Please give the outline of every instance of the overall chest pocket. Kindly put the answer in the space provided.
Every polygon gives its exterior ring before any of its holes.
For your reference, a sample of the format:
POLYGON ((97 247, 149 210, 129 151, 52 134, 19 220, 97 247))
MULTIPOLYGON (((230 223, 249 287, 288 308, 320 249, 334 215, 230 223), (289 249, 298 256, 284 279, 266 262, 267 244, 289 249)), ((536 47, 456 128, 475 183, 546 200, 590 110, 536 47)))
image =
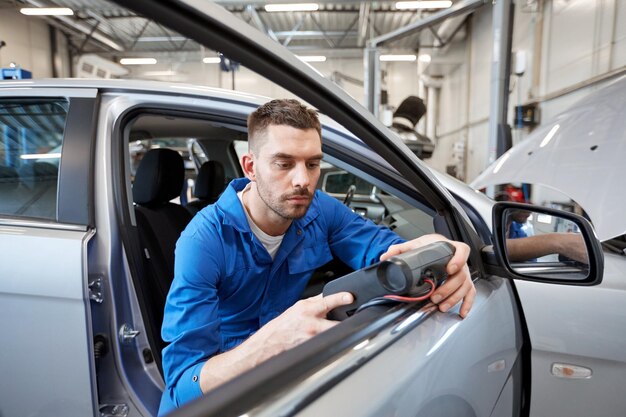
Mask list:
POLYGON ((289 273, 294 275, 312 271, 329 262, 333 259, 333 257, 328 244, 321 244, 315 246, 305 247, 295 251, 290 255, 288 259, 289 273))

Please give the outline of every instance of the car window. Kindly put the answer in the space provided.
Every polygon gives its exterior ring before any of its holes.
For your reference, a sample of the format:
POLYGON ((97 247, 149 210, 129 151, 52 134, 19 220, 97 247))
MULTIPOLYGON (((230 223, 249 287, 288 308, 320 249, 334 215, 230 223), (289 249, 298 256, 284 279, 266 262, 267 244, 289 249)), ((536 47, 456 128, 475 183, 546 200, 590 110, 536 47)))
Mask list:
POLYGON ((204 151, 202 147, 197 141, 193 141, 191 146, 191 150, 192 158, 196 165, 199 166, 208 161, 208 158, 204 151))
POLYGON ((39 99, 0 100, 0 214, 13 216, 39 218, 56 220, 58 177, 64 131, 69 105, 68 100, 43 98, 39 99))
MULTIPOLYGON (((337 171, 335 172, 327 172, 323 173, 322 182, 322 190, 330 194, 346 194, 353 184, 355 187, 354 195, 369 196, 375 194, 375 187, 366 181, 352 174, 345 171, 337 171)), ((331 165, 326 163, 322 168, 323 172, 325 168, 330 169, 331 165)))
POLYGON ((237 158, 239 162, 244 154, 245 155, 248 151, 248 142, 246 141, 240 140, 236 140, 232 142, 237 156, 237 158))

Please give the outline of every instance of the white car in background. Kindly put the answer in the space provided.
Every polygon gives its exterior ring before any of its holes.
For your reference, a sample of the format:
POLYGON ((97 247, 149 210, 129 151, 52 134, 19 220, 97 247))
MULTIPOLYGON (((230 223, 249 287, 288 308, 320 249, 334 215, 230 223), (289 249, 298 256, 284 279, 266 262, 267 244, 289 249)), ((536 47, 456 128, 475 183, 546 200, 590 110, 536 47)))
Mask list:
MULTIPOLYGON (((572 200, 582 208, 593 224, 598 237, 603 243, 605 266, 603 281, 598 287, 584 289, 545 285, 540 288, 534 283, 518 281, 517 286, 528 326, 532 347, 532 372, 546 377, 533 379, 531 414, 553 416, 587 415, 604 416, 615 415, 597 409, 596 404, 615 404, 623 411, 626 403, 623 393, 626 382, 626 343, 624 333, 626 326, 626 188, 622 173, 626 158, 626 75, 597 90, 535 131, 527 138, 503 155, 470 184, 476 189, 508 183, 526 183, 546 197, 546 203, 572 200), (555 363, 575 365, 581 376, 576 381, 554 378, 555 363)), ((532 201, 539 205, 545 201, 532 201)))

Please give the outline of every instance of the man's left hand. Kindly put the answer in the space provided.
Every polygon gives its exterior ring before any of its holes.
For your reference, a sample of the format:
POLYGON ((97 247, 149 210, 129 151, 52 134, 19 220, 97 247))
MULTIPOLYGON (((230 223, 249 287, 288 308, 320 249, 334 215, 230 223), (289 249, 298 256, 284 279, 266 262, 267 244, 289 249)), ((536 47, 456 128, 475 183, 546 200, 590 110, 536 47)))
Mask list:
POLYGON ((441 235, 435 234, 429 234, 404 243, 390 246, 387 251, 381 256, 380 260, 383 261, 391 257, 426 245, 438 241, 445 241, 455 246, 456 252, 447 265, 448 278, 433 294, 430 299, 434 304, 438 305, 440 311, 445 312, 454 306, 460 301, 463 300, 460 311, 460 317, 466 317, 472 307, 476 293, 467 264, 467 260, 469 256, 470 250, 469 246, 464 243, 450 240, 441 235))

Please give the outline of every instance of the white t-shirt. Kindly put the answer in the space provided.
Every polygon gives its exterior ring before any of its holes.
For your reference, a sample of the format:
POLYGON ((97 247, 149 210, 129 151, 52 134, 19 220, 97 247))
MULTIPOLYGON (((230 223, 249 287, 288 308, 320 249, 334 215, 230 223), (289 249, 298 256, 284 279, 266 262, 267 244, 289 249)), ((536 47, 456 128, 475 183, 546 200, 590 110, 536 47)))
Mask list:
POLYGON ((252 232, 263 245, 274 261, 275 256, 281 244, 284 237, 284 234, 276 236, 269 235, 261 230, 254 222, 251 218, 243 202, 243 194, 250 190, 250 182, 245 188, 237 193, 237 195, 244 209, 245 214, 249 224, 252 232))

